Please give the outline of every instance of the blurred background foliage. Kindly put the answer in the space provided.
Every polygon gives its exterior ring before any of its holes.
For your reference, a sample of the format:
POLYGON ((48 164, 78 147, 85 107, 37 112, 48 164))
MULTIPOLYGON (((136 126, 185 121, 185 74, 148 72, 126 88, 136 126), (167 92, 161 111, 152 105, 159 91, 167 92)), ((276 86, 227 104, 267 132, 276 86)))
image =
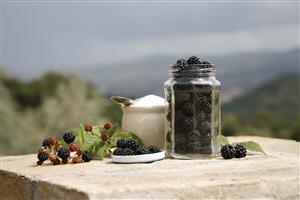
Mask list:
POLYGON ((64 76, 58 73, 51 72, 38 79, 26 82, 21 81, 16 78, 7 76, 2 74, 3 80, 1 83, 1 98, 2 102, 1 117, 1 146, 2 154, 6 155, 11 154, 19 154, 32 153, 36 148, 40 146, 40 141, 44 138, 53 135, 61 137, 62 133, 70 128, 78 126, 81 123, 101 124, 108 120, 120 121, 120 108, 112 104, 109 99, 103 96, 95 87, 81 79, 76 75, 64 76))
MULTIPOLYGON (((2 129, 1 142, 2 154, 6 155, 32 153, 39 146, 42 139, 51 135, 55 135, 60 137, 63 132, 72 127, 77 126, 81 123, 87 123, 100 124, 108 120, 120 123, 122 114, 120 107, 109 100, 109 97, 105 96, 93 85, 85 81, 75 74, 65 75, 55 72, 48 72, 40 78, 30 81, 22 81, 15 77, 8 76, 2 73, 3 80, 0 84, 2 105, 1 114, 1 131, 2 129)), ((261 86, 244 95, 241 96, 228 103, 225 103, 222 108, 222 133, 225 135, 255 135, 299 140, 300 130, 300 121, 299 110, 297 108, 299 101, 299 75, 284 75, 261 86)))

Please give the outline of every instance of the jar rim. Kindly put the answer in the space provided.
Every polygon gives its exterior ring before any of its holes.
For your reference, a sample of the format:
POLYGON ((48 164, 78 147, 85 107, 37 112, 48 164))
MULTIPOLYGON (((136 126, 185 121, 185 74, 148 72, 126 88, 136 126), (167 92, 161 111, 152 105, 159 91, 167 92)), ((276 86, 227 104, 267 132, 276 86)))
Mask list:
POLYGON ((203 64, 194 64, 196 65, 192 65, 188 68, 184 69, 178 67, 170 66, 169 73, 170 76, 177 77, 197 77, 214 76, 216 73, 215 65, 209 64, 210 67, 203 67, 203 64))

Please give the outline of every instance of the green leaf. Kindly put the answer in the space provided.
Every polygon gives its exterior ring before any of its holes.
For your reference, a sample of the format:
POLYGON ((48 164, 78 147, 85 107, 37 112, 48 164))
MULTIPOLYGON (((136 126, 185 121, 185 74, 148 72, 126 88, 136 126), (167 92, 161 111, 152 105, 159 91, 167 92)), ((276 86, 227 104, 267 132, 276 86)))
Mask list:
POLYGON ((100 140, 99 136, 95 135, 94 135, 90 132, 88 132, 87 134, 86 132, 84 147, 83 146, 84 150, 89 150, 94 151, 94 149, 96 145, 100 140))
POLYGON ((96 141, 95 146, 93 150, 94 153, 97 154, 99 150, 105 146, 105 143, 101 141, 98 142, 97 143, 96 141))
POLYGON ((263 155, 267 155, 263 150, 261 146, 257 143, 253 141, 248 141, 244 142, 238 142, 233 144, 239 144, 244 146, 248 151, 259 152, 265 154, 263 155))
POLYGON ((85 146, 85 131, 81 123, 80 125, 80 129, 81 127, 80 132, 80 137, 82 142, 82 146, 85 146))
POLYGON ((217 138, 219 141, 220 146, 225 146, 223 145, 229 144, 229 143, 228 139, 224 136, 220 134, 217 136, 217 138))
POLYGON ((110 130, 109 129, 108 133, 111 138, 113 135, 114 134, 115 134, 120 127, 119 128, 119 124, 115 123, 117 124, 114 124, 110 130))
POLYGON ((122 139, 134 139, 139 142, 139 144, 143 145, 143 143, 141 139, 135 134, 129 131, 122 130, 117 132, 112 136, 111 140, 113 145, 115 145, 117 141, 117 140, 122 139))
POLYGON ((111 147, 112 146, 110 141, 107 141, 107 143, 106 141, 102 147, 102 144, 99 143, 99 149, 98 151, 100 160, 101 160, 108 154, 111 147))
POLYGON ((83 144, 82 140, 80 136, 81 132, 81 128, 79 127, 75 128, 70 129, 71 133, 72 131, 76 137, 75 142, 76 144, 77 142, 77 146, 78 144, 80 148, 81 146, 82 148, 83 144))

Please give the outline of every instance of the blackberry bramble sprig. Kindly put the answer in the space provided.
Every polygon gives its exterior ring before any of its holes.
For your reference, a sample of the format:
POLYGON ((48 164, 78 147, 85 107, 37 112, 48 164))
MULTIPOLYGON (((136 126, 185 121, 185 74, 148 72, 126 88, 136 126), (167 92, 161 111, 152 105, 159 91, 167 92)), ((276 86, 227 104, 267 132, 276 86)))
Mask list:
POLYGON ((56 137, 52 136, 43 140, 41 149, 39 148, 37 156, 38 160, 37 164, 41 166, 44 162, 49 161, 54 165, 71 163, 76 164, 84 162, 89 162, 93 159, 96 154, 99 159, 103 159, 105 156, 110 155, 110 150, 112 146, 116 145, 116 140, 120 146, 124 145, 125 150, 118 154, 135 155, 135 150, 140 147, 141 141, 136 135, 130 132, 120 129, 117 124, 115 125, 110 122, 107 122, 102 125, 94 125, 90 124, 80 125, 80 127, 70 129, 63 134, 61 140, 58 140, 56 137), (124 139, 130 139, 135 138, 137 141, 128 141, 124 139), (125 138, 122 140, 118 141, 120 139, 125 138), (122 141, 126 143, 122 144, 122 141))
POLYGON ((230 144, 228 140, 225 136, 221 135, 219 135, 218 138, 221 148, 221 156, 225 159, 239 158, 243 158, 247 156, 248 155, 255 153, 261 153, 259 154, 267 155, 259 144, 253 141, 239 142, 231 144, 230 144), (250 153, 250 154, 248 153, 249 151, 250 153))

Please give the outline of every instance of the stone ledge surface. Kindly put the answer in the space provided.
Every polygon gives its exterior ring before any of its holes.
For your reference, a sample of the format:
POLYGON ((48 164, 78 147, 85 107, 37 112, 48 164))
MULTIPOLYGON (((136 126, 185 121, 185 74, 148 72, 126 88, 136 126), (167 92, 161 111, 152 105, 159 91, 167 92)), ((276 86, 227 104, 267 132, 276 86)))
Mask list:
POLYGON ((116 199, 207 199, 211 198, 218 199, 263 199, 300 199, 299 172, 299 156, 300 144, 294 141, 259 137, 229 137, 230 142, 253 140, 261 144, 268 156, 260 155, 250 155, 243 159, 224 160, 219 158, 204 160, 180 160, 168 159, 146 164, 114 164, 108 159, 75 165, 71 164, 54 166, 53 165, 35 166, 36 155, 0 157, 0 199, 116 199))

